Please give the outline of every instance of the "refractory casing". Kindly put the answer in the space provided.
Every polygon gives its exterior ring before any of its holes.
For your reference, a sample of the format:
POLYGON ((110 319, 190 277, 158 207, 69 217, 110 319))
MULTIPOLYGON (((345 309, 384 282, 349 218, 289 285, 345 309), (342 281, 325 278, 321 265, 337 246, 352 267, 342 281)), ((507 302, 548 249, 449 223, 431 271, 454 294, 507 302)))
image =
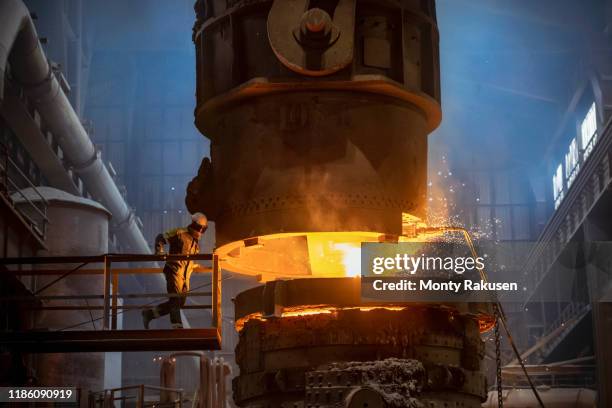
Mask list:
POLYGON ((433 1, 385 1, 347 0, 327 1, 285 0, 281 1, 209 1, 196 4, 199 16, 194 35, 197 53, 197 92, 196 125, 211 142, 211 160, 206 158, 187 190, 186 204, 191 212, 202 211, 215 221, 218 245, 250 237, 286 232, 363 231, 391 234, 401 234, 401 213, 424 217, 426 204, 427 136, 440 122, 438 38, 433 1), (313 17, 326 34, 321 36, 306 32, 313 17), (327 20, 316 20, 320 15, 329 16, 327 20))

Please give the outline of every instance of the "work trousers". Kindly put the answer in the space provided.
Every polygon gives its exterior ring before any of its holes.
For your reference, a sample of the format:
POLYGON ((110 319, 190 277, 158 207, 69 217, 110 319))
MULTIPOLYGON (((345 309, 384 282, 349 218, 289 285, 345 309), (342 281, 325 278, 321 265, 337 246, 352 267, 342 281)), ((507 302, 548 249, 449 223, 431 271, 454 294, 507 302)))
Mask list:
POLYGON ((168 294, 180 294, 183 296, 178 296, 170 297, 166 302, 159 304, 156 308, 157 316, 163 316, 170 313, 170 319, 172 324, 182 324, 180 309, 185 305, 186 299, 186 294, 189 290, 189 282, 184 273, 183 268, 178 272, 174 271, 169 268, 164 268, 164 275, 166 279, 168 294))

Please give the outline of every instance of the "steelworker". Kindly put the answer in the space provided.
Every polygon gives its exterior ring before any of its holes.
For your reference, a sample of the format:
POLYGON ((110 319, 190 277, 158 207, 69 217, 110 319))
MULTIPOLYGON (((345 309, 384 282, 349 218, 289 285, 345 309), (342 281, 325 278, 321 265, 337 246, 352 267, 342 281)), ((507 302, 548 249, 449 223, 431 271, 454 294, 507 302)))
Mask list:
MULTIPOLYGON (((168 294, 173 295, 165 302, 151 309, 147 309, 142 312, 144 326, 147 330, 152 319, 169 314, 173 329, 183 328, 180 310, 186 302, 186 294, 189 290, 190 276, 196 264, 189 260, 181 260, 179 261, 167 261, 163 270, 167 285, 168 294)), ((208 225, 207 217, 201 213, 194 213, 191 224, 185 228, 177 228, 157 236, 155 240, 155 254, 165 254, 165 245, 169 245, 169 255, 189 255, 198 254, 200 250, 199 241, 206 230, 208 225)))

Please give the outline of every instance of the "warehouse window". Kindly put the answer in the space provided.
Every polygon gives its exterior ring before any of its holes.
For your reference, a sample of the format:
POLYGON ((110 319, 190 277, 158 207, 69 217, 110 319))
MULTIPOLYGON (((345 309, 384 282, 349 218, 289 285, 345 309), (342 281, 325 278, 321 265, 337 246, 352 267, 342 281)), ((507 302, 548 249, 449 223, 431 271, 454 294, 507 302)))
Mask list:
POLYGON ((593 102, 585 117, 581 125, 581 141, 583 153, 583 159, 587 158, 593 149, 593 147, 597 139, 597 129, 596 106, 593 102))
POLYGON ((578 172, 579 168, 579 156, 578 143, 575 137, 571 142, 569 146, 569 150, 565 156, 565 172, 567 183, 567 187, 569 188, 573 182, 578 172))
POLYGON ((563 185, 563 171, 562 164, 559 164, 555 173, 553 176, 553 196, 556 210, 559 206, 564 196, 563 185))

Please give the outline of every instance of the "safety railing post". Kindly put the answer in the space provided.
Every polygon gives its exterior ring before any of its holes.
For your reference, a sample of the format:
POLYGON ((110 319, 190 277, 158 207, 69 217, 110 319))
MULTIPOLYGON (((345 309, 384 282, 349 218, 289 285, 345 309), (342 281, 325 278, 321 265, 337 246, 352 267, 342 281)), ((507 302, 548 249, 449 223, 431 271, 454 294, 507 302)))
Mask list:
POLYGON ((113 408, 114 403, 113 400, 113 395, 111 391, 109 390, 105 390, 103 396, 102 403, 102 407, 105 408, 113 408))
POLYGON ((3 185, 2 188, 3 192, 7 193, 8 195, 8 172, 9 158, 8 149, 6 146, 2 145, 2 152, 4 155, 4 166, 2 176, 3 185))
POLYGON ((118 313, 117 315, 118 303, 118 275, 117 271, 113 271, 112 274, 112 310, 111 329, 116 331, 117 327, 117 319, 118 313))
POLYGON ((144 384, 140 384, 138 388, 138 394, 136 407, 138 408, 142 408, 144 405, 144 384))
POLYGON ((216 376, 217 372, 217 357, 210 361, 210 367, 208 373, 209 373, 208 380, 208 385, 210 388, 210 408, 217 408, 217 380, 216 376))
POLYGON ((205 366, 204 370, 206 374, 204 382, 205 383, 205 387, 203 391, 204 405, 207 408, 214 408, 212 404, 213 404, 212 397, 213 396, 212 391, 212 386, 213 382, 212 377, 211 360, 207 358, 204 360, 205 366))
POLYGON ((111 261, 108 256, 104 256, 104 272, 103 276, 104 280, 103 317, 103 330, 108 330, 109 328, 110 307, 111 303, 110 295, 111 287, 111 261))
POLYGON ((216 387, 217 385, 217 406, 220 408, 225 408, 226 404, 225 403, 225 364, 223 358, 218 358, 218 364, 216 368, 217 372, 216 371, 217 382, 216 387))
POLYGON ((221 329, 222 320, 221 319, 221 272, 219 264, 219 258, 217 254, 213 254, 213 263, 212 284, 213 288, 212 299, 212 326, 218 329, 221 329))
POLYGON ((207 366, 206 364, 207 358, 205 355, 201 355, 199 364, 200 374, 200 378, 198 398, 198 403, 197 408, 207 408, 207 399, 206 395, 208 377, 207 366))

